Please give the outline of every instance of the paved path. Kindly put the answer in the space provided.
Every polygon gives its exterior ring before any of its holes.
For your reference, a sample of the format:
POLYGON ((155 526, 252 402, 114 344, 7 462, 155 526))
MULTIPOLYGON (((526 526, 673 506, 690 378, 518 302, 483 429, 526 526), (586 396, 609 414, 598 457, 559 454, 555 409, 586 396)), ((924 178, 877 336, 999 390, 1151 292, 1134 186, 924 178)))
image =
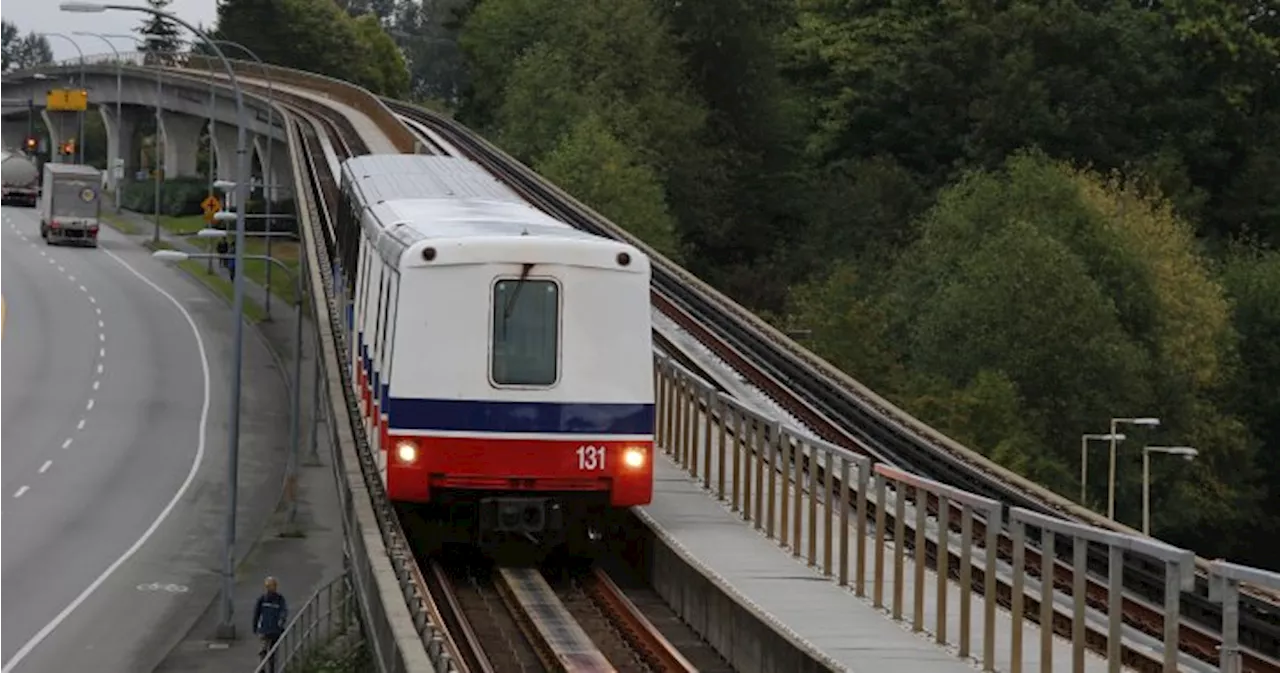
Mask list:
MULTIPOLYGON (((293 523, 289 523, 285 502, 259 530, 245 530, 242 539, 256 541, 238 566, 235 599, 237 639, 228 643, 213 638, 218 620, 219 602, 206 602, 207 608, 194 625, 172 635, 178 641, 155 670, 167 672, 224 671, 252 671, 258 660, 259 644, 251 632, 252 607, 266 575, 276 576, 293 614, 297 614, 313 591, 343 572, 341 512, 332 470, 332 452, 325 432, 311 433, 314 357, 313 329, 304 324, 303 373, 301 395, 303 414, 297 514, 293 523)), ((276 366, 291 377, 294 319, 294 311, 276 296, 272 319, 245 330, 246 339, 253 338, 254 330, 261 333, 283 361, 276 366)), ((162 239, 175 248, 191 252, 199 251, 183 239, 162 232, 162 239)), ((246 295, 261 303, 266 289, 246 279, 246 295)), ((207 291, 213 306, 230 317, 229 302, 207 291)), ((281 390, 278 402, 287 409, 279 424, 282 433, 287 433, 288 395, 281 390)), ((123 216, 138 225, 148 225, 146 217, 127 212, 123 216)), ((280 435, 279 447, 286 447, 287 434, 280 435)), ((149 233, 139 236, 138 241, 149 240, 149 233)))
MULTIPOLYGON (((103 230, 100 249, 46 246, 40 238, 35 210, 3 209, 4 279, 7 305, 3 397, 3 642, 4 671, 149 671, 183 630, 193 623, 216 590, 224 516, 230 317, 200 286, 113 231, 103 230)), ((263 344, 246 341, 240 483, 240 530, 254 530, 277 502, 282 476, 283 385, 263 344)))

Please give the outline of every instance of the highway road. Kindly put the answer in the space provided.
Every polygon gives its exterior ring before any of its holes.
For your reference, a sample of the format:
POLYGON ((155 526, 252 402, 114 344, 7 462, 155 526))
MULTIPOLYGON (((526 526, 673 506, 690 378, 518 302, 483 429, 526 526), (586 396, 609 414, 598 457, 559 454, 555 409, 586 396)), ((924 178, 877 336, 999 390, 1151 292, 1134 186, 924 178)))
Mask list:
MULTIPOLYGON (((4 307, 2 389, 2 493, 3 671, 150 670, 206 607, 217 584, 225 497, 227 371, 230 353, 231 318, 224 304, 182 273, 150 258, 148 251, 104 228, 100 249, 47 246, 40 237, 34 209, 4 208, 2 242, 4 307)), ((242 500, 248 508, 269 509, 279 488, 278 450, 265 455, 242 455, 242 500)), ((262 391, 253 390, 243 406, 258 415, 275 413, 287 397, 279 377, 269 369, 262 391)), ((247 430, 271 433, 286 426, 286 409, 247 430)), ((248 338, 249 358, 267 358, 264 345, 248 338)), ((241 606, 236 618, 247 626, 247 606, 241 606)))

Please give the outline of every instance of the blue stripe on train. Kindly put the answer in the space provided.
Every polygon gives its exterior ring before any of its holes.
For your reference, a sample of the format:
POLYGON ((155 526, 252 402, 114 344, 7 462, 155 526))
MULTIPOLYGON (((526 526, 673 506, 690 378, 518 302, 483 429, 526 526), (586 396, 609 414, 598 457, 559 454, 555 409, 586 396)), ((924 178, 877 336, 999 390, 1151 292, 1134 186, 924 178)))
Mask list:
POLYGON ((537 433, 598 434, 648 435, 654 432, 655 406, 651 404, 597 403, 512 402, 394 398, 388 397, 386 409, 389 413, 389 426, 396 429, 430 431, 537 433))

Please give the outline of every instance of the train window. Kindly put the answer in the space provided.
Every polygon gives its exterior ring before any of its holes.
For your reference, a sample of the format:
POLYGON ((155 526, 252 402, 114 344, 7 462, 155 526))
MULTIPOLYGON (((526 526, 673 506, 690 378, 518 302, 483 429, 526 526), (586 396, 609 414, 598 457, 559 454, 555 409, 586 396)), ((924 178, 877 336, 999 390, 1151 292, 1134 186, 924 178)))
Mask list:
POLYGON ((493 293, 493 326, 491 360, 491 378, 499 385, 552 386, 558 378, 559 287, 552 280, 506 279, 496 282, 493 293))

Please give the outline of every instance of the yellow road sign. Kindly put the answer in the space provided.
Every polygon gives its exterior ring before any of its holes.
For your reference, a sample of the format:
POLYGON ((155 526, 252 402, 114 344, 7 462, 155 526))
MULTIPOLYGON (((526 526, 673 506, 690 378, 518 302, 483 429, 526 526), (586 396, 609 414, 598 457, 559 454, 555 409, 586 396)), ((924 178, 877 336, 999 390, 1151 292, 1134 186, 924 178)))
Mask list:
POLYGON ((48 91, 46 101, 47 108, 52 111, 84 111, 87 107, 87 91, 83 89, 53 89, 48 91))
POLYGON ((213 223, 216 213, 221 210, 222 204, 216 196, 210 195, 200 204, 203 210, 203 218, 206 223, 213 223))

